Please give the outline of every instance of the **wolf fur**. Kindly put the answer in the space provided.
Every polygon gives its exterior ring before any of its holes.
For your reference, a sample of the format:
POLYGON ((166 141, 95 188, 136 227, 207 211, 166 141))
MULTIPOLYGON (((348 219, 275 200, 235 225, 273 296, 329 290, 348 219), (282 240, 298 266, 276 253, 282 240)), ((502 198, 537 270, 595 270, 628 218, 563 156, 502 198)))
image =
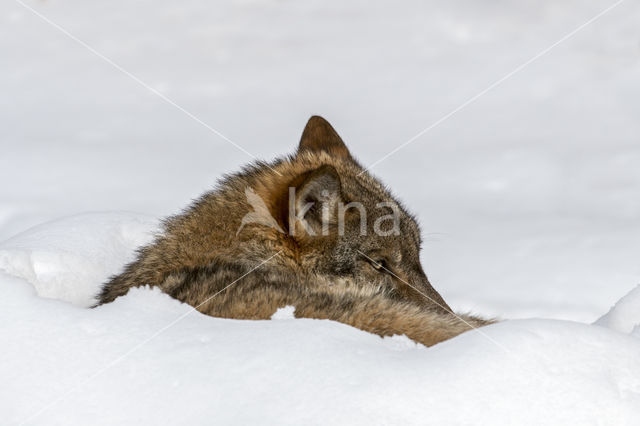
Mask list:
POLYGON ((268 163, 259 162, 248 166, 238 173, 224 177, 214 190, 207 192, 181 213, 165 220, 163 232, 151 244, 139 249, 137 259, 104 285, 98 297, 98 305, 110 302, 137 286, 156 286, 171 296, 210 316, 240 319, 269 319, 277 309, 289 305, 295 307, 295 316, 301 318, 332 319, 381 336, 401 334, 428 346, 450 338, 470 329, 489 324, 493 321, 463 314, 455 314, 429 282, 419 261, 420 232, 416 221, 382 184, 358 164, 331 125, 321 117, 314 116, 307 122, 296 154, 268 163), (256 196, 262 200, 261 207, 270 217, 268 221, 246 220, 256 204, 249 201, 256 196), (397 212, 396 231, 391 233, 391 221, 382 219, 392 211, 397 212), (351 202, 359 202, 363 209, 349 207, 351 202), (386 203, 395 209, 377 207, 381 203, 386 203), (343 223, 339 223, 339 214, 343 215, 343 223))

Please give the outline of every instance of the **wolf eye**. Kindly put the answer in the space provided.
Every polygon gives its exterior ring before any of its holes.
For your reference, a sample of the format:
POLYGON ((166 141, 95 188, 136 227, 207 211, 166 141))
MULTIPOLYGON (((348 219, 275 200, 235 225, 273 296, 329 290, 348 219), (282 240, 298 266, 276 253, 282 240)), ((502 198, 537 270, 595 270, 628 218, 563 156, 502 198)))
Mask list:
POLYGON ((387 263, 385 259, 374 259, 376 260, 371 260, 371 264, 373 268, 377 270, 377 271, 384 272, 387 270, 387 263))

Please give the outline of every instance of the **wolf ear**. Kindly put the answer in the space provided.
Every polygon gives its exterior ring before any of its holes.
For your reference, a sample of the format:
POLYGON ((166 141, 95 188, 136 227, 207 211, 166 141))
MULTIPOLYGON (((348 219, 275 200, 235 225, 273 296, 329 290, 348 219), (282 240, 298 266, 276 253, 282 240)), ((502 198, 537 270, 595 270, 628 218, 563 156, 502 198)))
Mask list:
POLYGON ((319 116, 312 116, 307 123, 303 132, 298 149, 298 153, 306 151, 317 152, 324 151, 333 156, 346 158, 350 157, 349 151, 343 141, 331 125, 323 118, 319 116))
POLYGON ((330 229, 337 224, 338 204, 343 200, 341 183, 338 173, 335 168, 329 165, 324 165, 301 176, 298 185, 290 187, 289 206, 289 229, 295 237, 306 234, 311 236, 328 235, 330 229))

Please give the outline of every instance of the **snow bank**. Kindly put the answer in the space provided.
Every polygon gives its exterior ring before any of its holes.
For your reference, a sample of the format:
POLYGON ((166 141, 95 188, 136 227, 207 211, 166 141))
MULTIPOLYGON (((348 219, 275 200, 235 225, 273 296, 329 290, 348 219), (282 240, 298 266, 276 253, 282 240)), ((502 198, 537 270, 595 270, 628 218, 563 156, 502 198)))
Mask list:
POLYGON ((119 212, 117 213, 88 213, 52 221, 32 228, 0 244, 0 269, 10 274, 24 279, 33 285, 40 296, 54 298, 70 302, 79 306, 91 306, 97 287, 126 263, 133 258, 133 249, 150 241, 158 225, 157 220, 150 216, 131 213, 119 212))
POLYGON ((612 307, 608 313, 604 315, 595 322, 596 325, 600 325, 624 333, 629 333, 635 330, 640 330, 640 284, 638 286, 621 299, 612 307))
MULTIPOLYGON (((147 241, 156 223, 152 219, 120 213, 77 216, 43 225, 2 244, 0 317, 4 326, 0 328, 0 378, 0 411, 5 422, 48 425, 179 424, 532 424, 634 424, 640 416, 640 338, 602 327, 566 321, 536 319, 508 321, 466 334, 427 349, 402 336, 384 339, 333 321, 292 319, 290 306, 279 311, 275 321, 240 321, 208 317, 158 291, 142 288, 97 309, 82 309, 90 300, 89 294, 105 276, 117 270, 131 256, 136 245, 147 241)), ((623 299, 624 305, 639 304, 636 296, 623 299)))

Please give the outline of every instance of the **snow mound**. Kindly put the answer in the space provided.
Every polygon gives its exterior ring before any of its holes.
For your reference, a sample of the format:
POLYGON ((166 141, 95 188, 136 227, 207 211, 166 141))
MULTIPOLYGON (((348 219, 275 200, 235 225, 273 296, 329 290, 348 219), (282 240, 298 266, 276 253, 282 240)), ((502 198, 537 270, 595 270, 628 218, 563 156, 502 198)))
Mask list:
POLYGON ((271 317, 272 320, 282 320, 295 319, 295 307, 293 306, 288 306, 290 305, 283 307, 278 309, 271 317))
POLYGON ((156 289, 138 287, 112 303, 93 309, 84 309, 100 282, 130 259, 136 246, 148 241, 158 222, 138 215, 105 213, 76 216, 42 225, 1 244, 0 299, 0 345, 3 349, 0 360, 0 413, 9 423, 83 425, 141 424, 165 425, 250 424, 534 424, 634 424, 640 416, 640 341, 637 328, 630 336, 632 320, 619 312, 638 312, 637 288, 615 306, 616 327, 622 333, 603 327, 567 321, 536 319, 507 321, 464 334, 428 349, 402 336, 382 338, 337 322, 293 318, 294 307, 283 307, 273 317, 278 321, 244 321, 207 317, 156 289))
POLYGON ((594 324, 602 326, 624 333, 632 333, 636 334, 640 328, 640 284, 616 303, 610 310, 610 311, 597 320, 594 324))
POLYGON ((79 306, 90 306, 99 287, 111 275, 117 272, 126 263, 132 259, 135 248, 151 241, 159 223, 154 217, 133 213, 119 212, 115 213, 86 213, 56 220, 34 227, 0 243, 0 269, 11 275, 22 278, 32 284, 40 296, 64 300, 79 306))

